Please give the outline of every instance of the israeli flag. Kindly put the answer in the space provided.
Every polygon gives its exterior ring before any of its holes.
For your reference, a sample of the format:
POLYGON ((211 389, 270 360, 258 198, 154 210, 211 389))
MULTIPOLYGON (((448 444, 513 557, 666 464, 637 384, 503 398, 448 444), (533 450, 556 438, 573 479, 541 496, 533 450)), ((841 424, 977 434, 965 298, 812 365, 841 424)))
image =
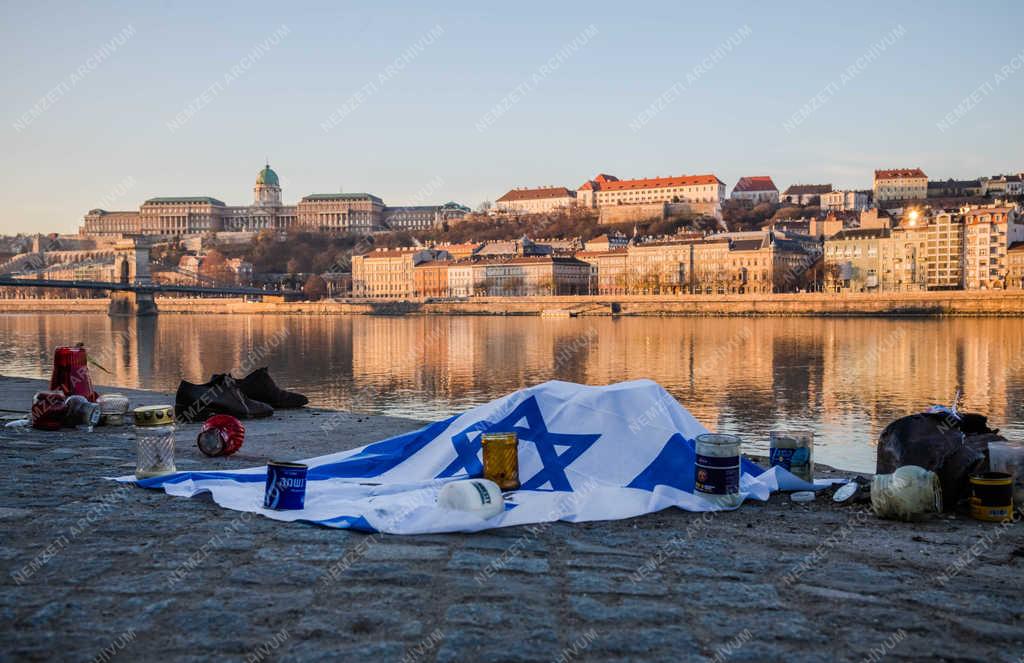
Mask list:
MULTIPOLYGON (((277 520, 306 521, 325 526, 395 534, 463 532, 560 520, 571 522, 624 519, 676 506, 692 512, 728 509, 694 491, 695 437, 708 431, 657 383, 645 379, 606 386, 590 386, 554 381, 527 388, 420 429, 356 449, 297 461, 309 465, 304 509, 289 511, 263 509, 266 466, 232 471, 183 472, 137 481, 142 487, 161 488, 172 496, 188 497, 208 491, 217 504, 230 509, 252 512, 277 520), (487 432, 516 432, 519 442, 520 489, 505 494, 505 511, 487 520, 470 512, 439 508, 436 495, 447 482, 483 476, 480 435, 487 432)), ((766 470, 745 459, 741 463, 740 491, 743 499, 766 500, 772 491, 815 489, 779 467, 766 470)), ((136 482, 132 475, 118 480, 136 482)))

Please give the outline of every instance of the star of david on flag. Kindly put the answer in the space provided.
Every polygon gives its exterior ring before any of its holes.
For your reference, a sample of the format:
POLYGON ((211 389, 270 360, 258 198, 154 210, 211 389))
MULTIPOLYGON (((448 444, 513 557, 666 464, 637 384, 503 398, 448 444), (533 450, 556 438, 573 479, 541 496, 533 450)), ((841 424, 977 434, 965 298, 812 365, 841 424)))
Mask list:
MULTIPOLYGON (((722 506, 694 491, 694 438, 708 431, 662 388, 652 381, 641 380, 598 387, 554 381, 526 388, 423 428, 354 449, 302 460, 308 467, 305 504, 302 510, 276 511, 262 508, 266 466, 229 471, 184 472, 138 481, 132 476, 118 478, 184 498, 207 492, 224 508, 255 512, 275 520, 306 521, 330 527, 399 534, 469 531, 558 520, 573 522, 629 518, 671 507, 694 511, 720 510, 722 506), (505 511, 487 520, 470 512, 440 508, 436 497, 445 483, 483 475, 480 435, 487 432, 515 432, 519 441, 520 489, 505 494, 505 511)), ((816 488, 779 468, 765 470, 744 459, 741 466, 741 492, 744 499, 766 500, 772 491, 816 488)))

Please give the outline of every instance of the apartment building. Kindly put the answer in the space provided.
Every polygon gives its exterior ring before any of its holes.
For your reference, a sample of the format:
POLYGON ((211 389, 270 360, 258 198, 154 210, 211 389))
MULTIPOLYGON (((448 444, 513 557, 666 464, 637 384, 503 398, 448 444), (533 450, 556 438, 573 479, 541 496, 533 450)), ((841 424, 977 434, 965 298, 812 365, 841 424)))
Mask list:
POLYGON ((417 296, 414 269, 417 265, 437 260, 450 260, 451 256, 446 252, 433 249, 407 248, 396 249, 379 249, 363 255, 352 256, 352 290, 354 296, 359 297, 406 299, 417 296))
POLYGON ((820 195, 820 205, 822 210, 833 211, 860 211, 867 210, 870 206, 870 194, 866 191, 846 190, 844 191, 830 191, 820 195))
POLYGON ((970 209, 963 214, 964 278, 964 288, 969 289, 987 289, 1005 287, 1009 279, 1009 249, 1011 245, 1024 240, 1024 224, 1019 224, 1015 207, 1005 206, 984 206, 970 209))
POLYGON ((713 174, 621 180, 615 176, 602 173, 584 183, 576 192, 577 204, 583 207, 594 208, 616 205, 663 203, 688 203, 704 213, 711 215, 720 214, 721 204, 725 198, 726 185, 713 174))
POLYGON ((550 187, 512 189, 496 200, 496 206, 499 211, 510 213, 530 214, 549 213, 568 208, 576 204, 576 193, 565 187, 549 186, 550 187))
POLYGON ((779 203, 779 191, 769 176, 749 176, 739 178, 729 197, 732 199, 749 201, 754 204, 763 203, 779 203))
POLYGON ((834 190, 831 184, 796 184, 788 187, 783 193, 781 197, 781 202, 789 204, 800 205, 820 205, 822 196, 834 190))
POLYGON ((904 168, 879 170, 874 171, 873 196, 876 205, 888 202, 910 200, 924 200, 928 194, 928 177, 920 168, 904 168))

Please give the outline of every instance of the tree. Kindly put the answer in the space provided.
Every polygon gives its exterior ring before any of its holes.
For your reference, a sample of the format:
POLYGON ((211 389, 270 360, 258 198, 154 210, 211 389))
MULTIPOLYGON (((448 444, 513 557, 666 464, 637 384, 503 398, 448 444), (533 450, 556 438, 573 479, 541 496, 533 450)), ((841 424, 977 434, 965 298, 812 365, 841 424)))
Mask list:
POLYGON ((314 301, 318 301, 327 295, 327 285, 324 279, 318 275, 312 274, 307 279, 303 287, 303 292, 307 299, 314 301))
POLYGON ((227 260, 223 253, 216 249, 212 249, 207 252, 203 258, 199 268, 200 275, 217 283, 233 283, 235 280, 235 275, 227 264, 227 260))
POLYGON ((288 274, 294 275, 298 273, 301 269, 301 264, 298 258, 292 258, 287 261, 287 265, 286 270, 288 274))

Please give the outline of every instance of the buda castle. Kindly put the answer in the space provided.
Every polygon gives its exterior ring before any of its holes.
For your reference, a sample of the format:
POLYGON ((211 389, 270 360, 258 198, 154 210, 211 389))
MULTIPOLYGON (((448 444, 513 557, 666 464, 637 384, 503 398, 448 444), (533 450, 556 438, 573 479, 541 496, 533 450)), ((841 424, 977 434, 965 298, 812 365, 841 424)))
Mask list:
POLYGON ((111 211, 95 208, 86 214, 79 234, 87 236, 181 236, 215 232, 239 232, 264 230, 284 231, 294 228, 312 232, 365 234, 390 230, 420 230, 438 226, 447 221, 460 218, 470 211, 468 207, 452 202, 441 205, 427 205, 387 207, 379 197, 366 193, 331 193, 306 195, 295 205, 284 205, 278 174, 268 164, 257 174, 252 204, 247 206, 229 206, 217 199, 207 196, 156 197, 146 200, 137 211, 111 211))

